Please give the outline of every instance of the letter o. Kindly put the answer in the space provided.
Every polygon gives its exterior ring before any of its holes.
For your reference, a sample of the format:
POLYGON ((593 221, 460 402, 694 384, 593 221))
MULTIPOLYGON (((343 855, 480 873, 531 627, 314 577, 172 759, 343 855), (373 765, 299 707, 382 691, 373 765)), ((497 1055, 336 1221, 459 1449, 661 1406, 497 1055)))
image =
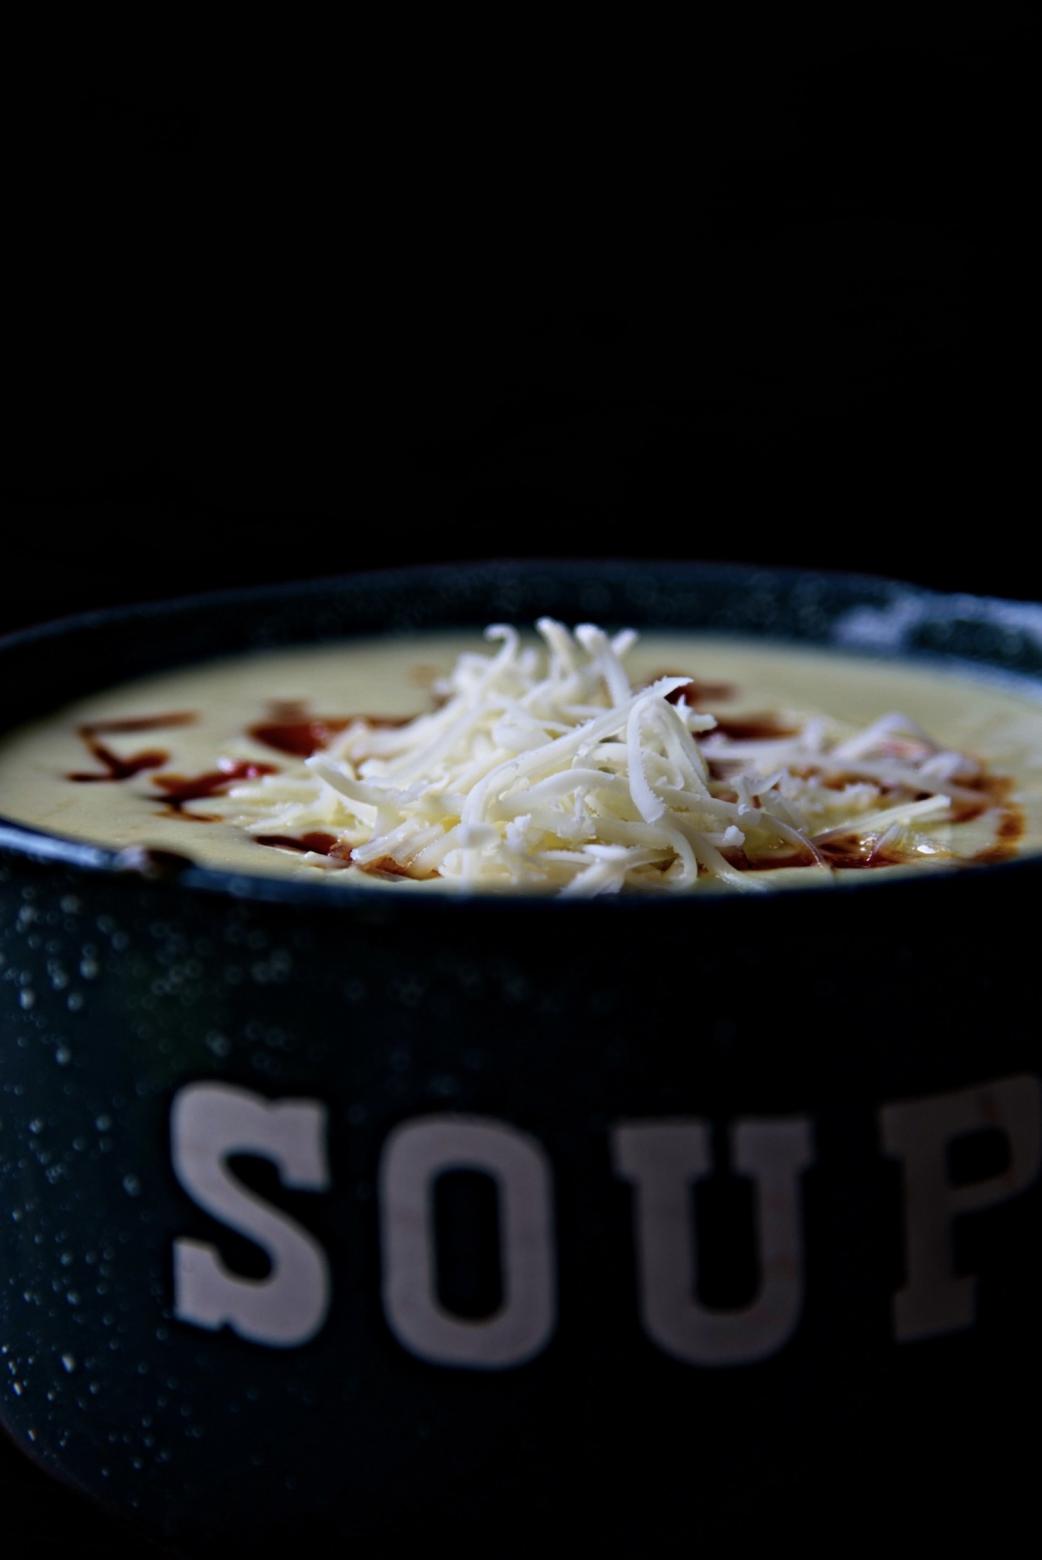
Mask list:
POLYGON ((444 1114, 406 1122, 393 1131, 384 1148, 379 1173, 384 1307, 388 1326, 405 1349, 433 1364, 481 1369, 502 1369, 526 1363, 543 1349, 553 1332, 556 1318, 556 1286, 551 1173, 545 1153, 533 1138, 496 1120, 444 1114), (488 1318, 466 1320, 443 1309, 437 1294, 433 1208, 433 1184, 440 1174, 463 1168, 491 1176, 497 1187, 503 1304, 488 1318))

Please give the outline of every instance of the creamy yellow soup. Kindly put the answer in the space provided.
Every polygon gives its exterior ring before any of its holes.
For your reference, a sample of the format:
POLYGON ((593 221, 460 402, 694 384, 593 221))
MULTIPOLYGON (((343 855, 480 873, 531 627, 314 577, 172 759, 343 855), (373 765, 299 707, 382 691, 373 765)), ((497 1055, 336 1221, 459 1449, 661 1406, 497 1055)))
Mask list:
MULTIPOLYGON (((226 777, 250 778, 258 772, 303 773, 303 757, 270 740, 275 728, 314 727, 355 716, 408 717, 433 708, 431 690, 465 652, 492 654, 479 633, 344 642, 259 653, 193 666, 109 688, 0 738, 0 814, 59 836, 117 848, 150 847, 185 855, 200 865, 329 883, 330 889, 365 884, 408 892, 439 890, 443 880, 399 881, 362 871, 339 870, 298 848, 261 843, 240 824, 226 777)), ((667 671, 690 676, 701 687, 700 706, 740 728, 743 718, 769 713, 781 722, 821 715, 852 733, 894 710, 916 722, 940 745, 984 760, 990 774, 1009 778, 1002 801, 964 822, 939 824, 932 834, 947 847, 939 853, 879 869, 892 874, 918 873, 969 860, 1035 852, 1042 848, 1042 699, 1027 682, 862 658, 839 652, 700 635, 648 633, 625 658, 634 687, 667 671)), ((774 888, 815 885, 870 874, 841 867, 829 872, 784 866, 750 874, 774 888)))

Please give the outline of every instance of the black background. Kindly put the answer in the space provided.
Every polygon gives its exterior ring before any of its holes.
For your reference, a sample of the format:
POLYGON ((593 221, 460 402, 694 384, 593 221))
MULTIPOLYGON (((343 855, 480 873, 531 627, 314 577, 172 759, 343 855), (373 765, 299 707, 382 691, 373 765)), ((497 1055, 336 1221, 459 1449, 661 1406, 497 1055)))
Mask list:
MULTIPOLYGON (((1025 9, 1007 6, 974 23, 865 23, 859 30, 718 43, 653 23, 640 34, 485 33, 390 40, 304 38, 301 64, 241 55, 209 79, 171 63, 168 47, 142 49, 133 70, 8 70, 4 205, 10 273, 3 295, 0 628, 121 601, 393 563, 528 554, 730 558, 860 569, 959 590, 1037 598, 1037 185, 1032 146, 1039 57, 1025 9)), ((96 1541, 98 1554, 117 1554, 119 1540, 4 1447, 0 1469, 3 1504, 41 1544, 96 1541)))

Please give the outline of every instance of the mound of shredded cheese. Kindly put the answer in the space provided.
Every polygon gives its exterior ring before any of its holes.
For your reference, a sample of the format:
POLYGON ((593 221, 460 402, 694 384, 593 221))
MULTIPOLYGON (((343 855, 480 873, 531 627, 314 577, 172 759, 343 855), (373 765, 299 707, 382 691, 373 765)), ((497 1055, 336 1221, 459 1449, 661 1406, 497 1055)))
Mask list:
POLYGON ((338 837, 337 860, 316 854, 306 858, 316 866, 390 867, 408 878, 438 877, 464 888, 521 887, 585 896, 628 890, 691 890, 708 881, 754 890, 765 886, 755 869, 786 862, 829 873, 828 844, 848 839, 871 851, 898 846, 918 855, 949 855, 948 848, 922 830, 952 818, 953 804, 979 801, 973 782, 982 773, 975 759, 939 748, 914 722, 892 713, 851 737, 818 716, 805 719, 795 731, 757 740, 730 740, 712 716, 687 704, 688 676, 662 676, 649 686, 632 686, 623 663, 638 636, 631 629, 612 635, 588 623, 573 630, 545 617, 536 624, 543 645, 526 647, 515 627, 495 624, 484 632, 495 651, 463 654, 438 691, 441 706, 397 727, 354 721, 322 753, 229 792, 241 825, 253 833, 324 830, 338 837))

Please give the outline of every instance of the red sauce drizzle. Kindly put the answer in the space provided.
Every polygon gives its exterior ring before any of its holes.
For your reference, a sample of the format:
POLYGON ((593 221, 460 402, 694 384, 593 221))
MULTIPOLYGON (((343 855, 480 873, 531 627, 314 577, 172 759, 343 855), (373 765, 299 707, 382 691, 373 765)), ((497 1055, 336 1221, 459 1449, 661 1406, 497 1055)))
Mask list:
POLYGON ((953 822, 964 822, 975 818, 991 808, 1001 806, 1008 817, 1015 809, 1018 814, 1020 810, 1009 802, 1014 783, 1011 777, 989 774, 985 772, 968 780, 959 780, 959 787, 979 794, 979 800, 953 800, 951 818, 953 822))
MULTIPOLYGON (((773 713, 750 713, 731 716, 722 716, 708 706, 735 699, 738 695, 737 686, 726 683, 700 682, 692 680, 674 690, 666 696, 667 702, 674 704, 683 703, 698 710, 714 714, 717 724, 714 730, 732 741, 780 739, 797 734, 797 728, 783 724, 773 713)), ((660 677, 680 674, 660 671, 652 681, 660 677)))
POLYGON ((163 801, 166 805, 163 809, 164 814, 190 818, 199 821, 213 821, 212 816, 185 812, 186 804, 195 800, 224 794, 230 786, 242 780, 254 779, 264 775, 277 772, 276 766, 248 760, 220 760, 218 769, 193 777, 173 775, 156 775, 153 781, 164 794, 151 799, 163 801))
POLYGON ((260 722, 248 728, 248 735, 259 743, 282 753, 304 758, 327 747, 337 734, 346 728, 349 720, 339 717, 316 717, 290 721, 260 722))
POLYGON ((1007 803, 997 831, 997 838, 992 845, 979 851, 972 857, 973 862, 990 863, 1008 860, 1016 855, 1019 843, 1026 831, 1026 818, 1022 808, 1017 803, 1007 803))
POLYGON ((72 772, 66 777, 71 781, 79 783, 121 782, 143 771, 159 768, 168 761, 169 755, 164 750, 150 749, 123 759, 101 740, 102 736, 156 730, 182 726, 194 722, 198 717, 192 712, 176 712, 166 715, 133 717, 85 723, 78 727, 77 733, 92 757, 103 766, 101 771, 87 772, 72 772))
MULTIPOLYGON (((992 807, 1001 807, 995 842, 961 861, 986 864, 1006 861, 1015 856, 1026 829, 1026 817, 1020 805, 1007 799, 1014 785, 1011 777, 982 775, 966 787, 983 793, 980 804, 953 804, 951 821, 968 821, 992 807)), ((817 849, 829 866, 838 869, 863 869, 905 864, 920 859, 918 852, 892 845, 882 848, 872 839, 861 840, 853 832, 846 836, 818 843, 817 849)), ((816 861, 810 852, 779 851, 752 859, 741 849, 721 851, 729 863, 741 870, 766 871, 783 868, 812 867, 816 861)))
MULTIPOLYGON (((337 837, 328 833, 313 831, 298 836, 273 834, 269 835, 253 835, 254 840, 261 845, 304 853, 310 852, 328 856, 341 855, 337 837)), ((345 852, 344 859, 348 859, 345 852)))
MULTIPOLYGON (((682 701, 694 708, 702 709, 707 703, 728 701, 737 697, 737 689, 733 684, 723 683, 701 682, 692 680, 674 690, 666 696, 668 702, 675 704, 682 701)), ((658 672, 651 680, 653 682, 664 676, 685 675, 679 672, 658 672)))
POLYGON ((358 869, 370 875, 387 879, 409 878, 415 880, 427 880, 441 875, 436 871, 422 873, 402 864, 389 855, 367 864, 357 864, 351 861, 351 845, 339 843, 335 836, 320 832, 310 832, 298 836, 286 835, 254 835, 257 844, 301 852, 313 852, 340 859, 345 867, 358 865, 358 869))
POLYGON ((387 728, 403 726, 416 717, 410 716, 395 717, 370 715, 330 716, 310 715, 304 701, 273 701, 270 707, 270 718, 248 727, 248 735, 261 744, 283 753, 304 758, 329 746, 333 739, 353 721, 364 721, 370 726, 387 728))
POLYGON ((384 878, 408 878, 419 881, 428 880, 441 876, 437 871, 420 872, 402 864, 390 856, 384 856, 370 863, 361 865, 361 869, 371 875, 384 878))
POLYGON ((729 717, 716 716, 717 724, 712 734, 719 733, 733 741, 748 741, 780 739, 798 734, 797 728, 785 725, 770 713, 750 713, 741 716, 729 717))
MULTIPOLYGON (((914 853, 888 847, 882 850, 871 840, 863 841, 851 836, 840 839, 818 843, 817 849, 828 866, 835 869, 875 868, 901 864, 915 859, 914 853)), ((781 850, 751 859, 743 850, 727 849, 721 852, 731 865, 739 869, 759 872, 782 869, 809 868, 817 865, 815 857, 809 852, 781 850)))

